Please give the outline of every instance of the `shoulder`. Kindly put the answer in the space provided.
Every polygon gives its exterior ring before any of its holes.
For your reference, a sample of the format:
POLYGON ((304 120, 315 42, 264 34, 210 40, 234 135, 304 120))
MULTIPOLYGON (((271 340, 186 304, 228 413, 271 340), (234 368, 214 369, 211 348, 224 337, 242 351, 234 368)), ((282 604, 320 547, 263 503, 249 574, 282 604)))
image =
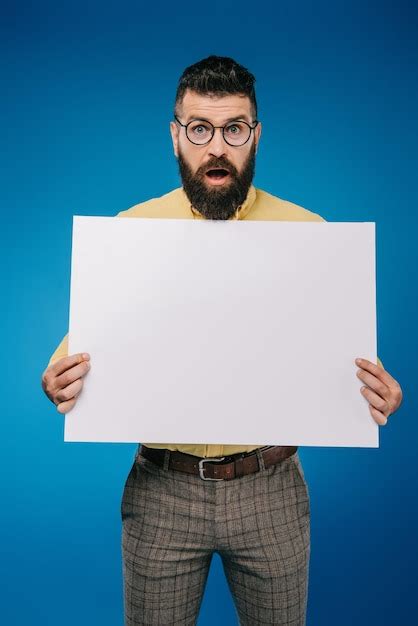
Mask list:
POLYGON ((252 208, 250 219, 280 220, 289 221, 308 221, 325 222, 326 220, 320 215, 296 204, 273 195, 257 187, 256 192, 256 199, 252 208))
POLYGON ((173 190, 161 196, 153 198, 135 205, 128 209, 118 213, 115 217, 176 217, 180 215, 185 208, 185 199, 183 190, 181 187, 173 190))

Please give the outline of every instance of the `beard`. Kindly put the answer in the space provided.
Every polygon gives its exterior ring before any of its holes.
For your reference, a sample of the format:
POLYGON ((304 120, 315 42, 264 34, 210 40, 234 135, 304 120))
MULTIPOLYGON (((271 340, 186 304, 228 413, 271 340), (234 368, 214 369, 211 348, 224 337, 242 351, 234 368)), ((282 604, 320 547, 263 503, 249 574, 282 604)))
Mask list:
POLYGON ((193 208, 195 209, 207 219, 218 220, 229 220, 244 202, 246 198, 254 176, 255 168, 255 145, 254 143, 240 173, 226 158, 212 158, 194 174, 179 149, 178 163, 184 190, 193 208), (209 186, 204 180, 205 174, 210 168, 226 168, 229 172, 230 180, 226 184, 209 186))

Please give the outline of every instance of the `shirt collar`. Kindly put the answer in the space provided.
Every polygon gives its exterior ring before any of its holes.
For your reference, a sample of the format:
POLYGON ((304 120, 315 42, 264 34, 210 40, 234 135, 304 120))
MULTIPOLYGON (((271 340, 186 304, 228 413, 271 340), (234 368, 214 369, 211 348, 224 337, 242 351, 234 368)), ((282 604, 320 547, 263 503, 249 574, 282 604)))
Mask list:
MULTIPOLYGON (((236 219, 237 220, 244 219, 251 209, 255 201, 256 197, 256 191, 255 186, 251 185, 248 192, 247 196, 244 202, 236 211, 233 217, 229 218, 232 220, 236 219)), ((205 219, 190 203, 185 192, 183 186, 181 189, 186 203, 191 213, 191 217, 198 219, 205 219)))

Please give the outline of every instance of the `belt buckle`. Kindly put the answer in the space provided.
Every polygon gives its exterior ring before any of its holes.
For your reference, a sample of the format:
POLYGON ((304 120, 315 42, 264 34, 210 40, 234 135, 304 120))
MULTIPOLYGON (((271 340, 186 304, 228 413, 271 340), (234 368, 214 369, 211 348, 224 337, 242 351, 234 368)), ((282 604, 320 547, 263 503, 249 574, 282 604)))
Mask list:
POLYGON ((199 460, 199 473, 200 477, 204 480, 214 481, 225 480, 222 478, 217 478, 219 479, 207 477, 204 476, 204 471, 203 464, 206 462, 219 462, 225 459, 225 457, 220 457, 222 458, 206 458, 199 460))

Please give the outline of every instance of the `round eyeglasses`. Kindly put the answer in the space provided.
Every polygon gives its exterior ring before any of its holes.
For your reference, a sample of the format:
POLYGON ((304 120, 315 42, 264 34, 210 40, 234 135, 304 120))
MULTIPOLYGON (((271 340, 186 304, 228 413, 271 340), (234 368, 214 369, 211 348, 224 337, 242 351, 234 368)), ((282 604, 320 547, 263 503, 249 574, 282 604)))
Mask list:
POLYGON ((210 142, 213 137, 216 128, 222 129, 223 138, 228 145, 235 146, 242 146, 250 139, 251 133, 258 125, 260 121, 256 120, 254 126, 252 126, 246 122, 241 120, 230 122, 224 126, 216 126, 205 120, 196 119, 191 121, 187 124, 182 124, 175 114, 174 117, 180 126, 185 127, 186 136, 190 142, 196 145, 204 145, 210 142))

